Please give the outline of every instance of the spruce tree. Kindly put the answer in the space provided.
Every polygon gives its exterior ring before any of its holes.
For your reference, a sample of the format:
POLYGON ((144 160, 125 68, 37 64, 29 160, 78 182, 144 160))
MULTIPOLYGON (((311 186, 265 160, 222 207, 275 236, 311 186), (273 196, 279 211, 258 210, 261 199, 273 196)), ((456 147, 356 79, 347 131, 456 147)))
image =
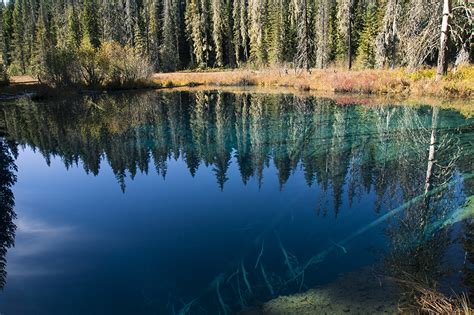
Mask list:
POLYGON ((357 51, 357 57, 356 62, 363 67, 372 68, 375 66, 376 60, 376 39, 378 28, 377 9, 375 5, 372 5, 368 7, 365 17, 362 31, 360 35, 359 44, 357 51))
POLYGON ((42 4, 40 4, 39 12, 36 25, 36 37, 33 54, 32 61, 33 66, 32 67, 33 74, 41 81, 47 73, 48 65, 48 55, 51 49, 50 40, 48 34, 47 26, 44 14, 45 14, 44 9, 42 4))
POLYGON ((13 33, 13 19, 14 1, 10 1, 3 7, 2 16, 2 25, 3 45, 2 56, 5 67, 11 64, 12 58, 13 33))
POLYGON ((147 0, 147 4, 149 7, 148 11, 150 16, 149 19, 149 31, 150 47, 149 56, 156 70, 160 69, 161 62, 159 54, 159 49, 162 42, 162 21, 161 17, 162 5, 162 1, 158 0, 147 0))
POLYGON ((77 10, 73 6, 69 6, 66 11, 67 18, 66 35, 65 43, 64 44, 67 49, 74 51, 78 49, 80 45, 81 39, 81 31, 80 22, 77 14, 77 10))
POLYGON ((163 40, 161 48, 161 59, 165 61, 162 68, 166 71, 173 71, 177 69, 179 64, 178 51, 178 37, 177 18, 177 5, 176 0, 164 0, 163 13, 163 40))
POLYGON ((225 9, 225 5, 222 0, 212 0, 211 4, 212 10, 212 36, 215 49, 215 53, 216 65, 221 68, 224 64, 224 44, 225 36, 227 33, 227 26, 228 24, 226 20, 227 15, 225 9))
POLYGON ((21 73, 25 73, 27 65, 26 54, 25 47, 26 49, 25 39, 24 10, 23 4, 24 4, 23 0, 19 0, 14 2, 13 17, 13 46, 12 59, 17 63, 18 69, 21 73))
POLYGON ((330 10, 329 39, 329 60, 333 62, 339 61, 344 58, 345 52, 345 45, 344 40, 339 28, 338 11, 338 4, 336 1, 332 6, 330 10))
POLYGON ((84 0, 83 4, 82 19, 82 24, 84 32, 83 36, 84 36, 89 40, 91 44, 94 48, 98 48, 100 45, 100 32, 98 12, 98 8, 96 0, 84 0))

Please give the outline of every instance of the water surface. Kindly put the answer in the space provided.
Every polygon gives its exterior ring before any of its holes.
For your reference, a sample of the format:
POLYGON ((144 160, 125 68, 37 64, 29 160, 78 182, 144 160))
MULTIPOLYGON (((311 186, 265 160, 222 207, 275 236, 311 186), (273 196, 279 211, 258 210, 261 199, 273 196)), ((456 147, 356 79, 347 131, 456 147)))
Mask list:
POLYGON ((0 234, 3 240, 3 291, 0 295, 0 310, 6 314, 229 314, 251 306, 257 306, 279 295, 290 294, 331 283, 340 275, 370 266, 385 274, 396 275, 404 272, 427 277, 457 291, 471 293, 473 252, 472 221, 449 220, 474 192, 473 170, 474 122, 457 112, 424 105, 416 106, 337 104, 333 99, 244 93, 200 92, 150 93, 87 97, 40 103, 23 100, 1 106, 0 126, 3 134, 1 149, 3 212, 0 234))

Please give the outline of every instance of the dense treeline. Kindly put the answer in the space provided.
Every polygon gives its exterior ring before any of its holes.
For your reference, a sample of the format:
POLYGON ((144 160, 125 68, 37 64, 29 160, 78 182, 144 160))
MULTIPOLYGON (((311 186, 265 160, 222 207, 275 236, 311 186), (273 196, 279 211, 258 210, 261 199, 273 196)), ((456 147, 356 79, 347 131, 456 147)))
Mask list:
MULTIPOLYGON (((235 67, 250 63, 257 66, 274 65, 288 65, 303 68, 315 67, 324 68, 332 64, 354 64, 360 67, 416 66, 436 63, 440 39, 443 1, 434 0, 175 0, 13 0, 1 5, 1 46, 3 63, 11 74, 33 73, 46 79, 59 81, 82 80, 89 84, 123 80, 120 72, 139 61, 143 62, 133 75, 144 76, 149 72, 148 63, 156 71, 171 71, 184 68, 235 67), (67 68, 79 59, 79 65, 74 71, 67 68), (117 64, 117 58, 126 59, 131 56, 133 60, 117 64)), ((452 0, 450 12, 447 54, 449 60, 465 61, 469 59, 472 15, 470 4, 465 0, 452 0)))

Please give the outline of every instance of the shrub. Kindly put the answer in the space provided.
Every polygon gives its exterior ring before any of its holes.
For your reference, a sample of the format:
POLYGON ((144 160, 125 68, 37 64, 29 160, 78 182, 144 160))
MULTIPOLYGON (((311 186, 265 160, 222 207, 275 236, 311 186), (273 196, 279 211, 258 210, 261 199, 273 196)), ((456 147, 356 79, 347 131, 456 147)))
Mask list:
POLYGON ((13 61, 8 67, 6 71, 8 76, 10 77, 24 74, 24 73, 20 64, 18 61, 13 61))
POLYGON ((410 74, 409 77, 410 78, 415 81, 418 81, 424 79, 432 79, 434 78, 436 74, 436 70, 431 68, 427 68, 425 69, 421 69, 410 74))
POLYGON ((77 54, 66 49, 54 48, 49 50, 45 57, 44 68, 37 68, 35 73, 40 82, 45 82, 55 87, 66 86, 70 86, 79 83, 80 74, 78 68, 78 61, 77 54))
POLYGON ((56 87, 60 86, 83 85, 91 87, 122 88, 131 88, 143 85, 144 81, 149 79, 153 69, 147 59, 142 57, 132 48, 128 46, 122 47, 119 43, 112 41, 105 42, 98 48, 94 48, 89 41, 85 38, 77 50, 53 47, 43 56, 39 66, 35 68, 35 74, 39 80, 56 87))
POLYGON ((102 44, 97 54, 99 59, 103 61, 103 67, 104 85, 111 88, 135 87, 144 81, 149 79, 152 73, 152 67, 149 61, 138 53, 135 49, 129 46, 122 47, 121 45, 114 41, 110 41, 102 44))
POLYGON ((80 70, 84 84, 88 86, 97 87, 101 86, 104 80, 106 69, 108 66, 108 60, 98 53, 98 50, 92 46, 91 42, 85 38, 84 38, 80 46, 78 53, 79 60, 80 70))
POLYGON ((8 85, 9 83, 9 78, 6 71, 5 66, 2 64, 0 64, 0 86, 8 85))

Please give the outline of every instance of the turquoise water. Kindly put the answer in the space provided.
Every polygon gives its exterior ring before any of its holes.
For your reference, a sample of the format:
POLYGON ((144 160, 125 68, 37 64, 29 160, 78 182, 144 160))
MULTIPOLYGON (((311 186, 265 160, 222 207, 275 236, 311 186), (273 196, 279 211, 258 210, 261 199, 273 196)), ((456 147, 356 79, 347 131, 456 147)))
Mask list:
POLYGON ((457 291, 471 293, 474 257, 473 226, 470 219, 444 225, 474 192, 473 170, 474 122, 455 111, 422 106, 337 105, 333 99, 245 93, 187 92, 166 93, 148 92, 144 93, 93 96, 40 103, 23 100, 1 105, 0 125, 2 133, 1 157, 2 217, 1 226, 4 289, 0 294, 0 312, 7 314, 228 314, 263 303, 278 296, 300 292, 330 283, 340 275, 370 266, 393 277, 404 272, 429 278, 457 291))

